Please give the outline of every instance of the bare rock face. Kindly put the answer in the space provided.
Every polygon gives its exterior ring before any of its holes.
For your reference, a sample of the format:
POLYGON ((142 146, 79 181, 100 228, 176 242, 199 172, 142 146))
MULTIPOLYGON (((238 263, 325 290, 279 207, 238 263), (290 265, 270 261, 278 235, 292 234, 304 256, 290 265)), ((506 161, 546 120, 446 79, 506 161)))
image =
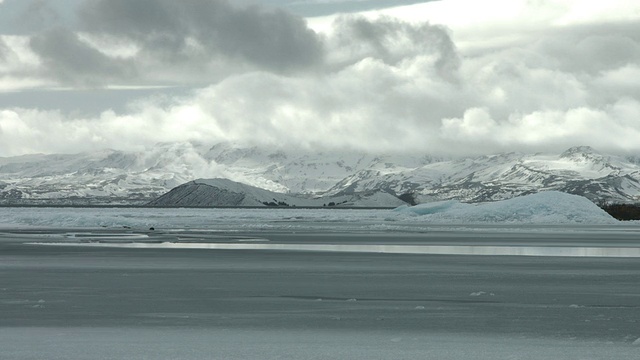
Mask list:
POLYGON ((222 188, 204 184, 200 184, 193 181, 177 187, 148 204, 152 206, 166 206, 189 207, 206 207, 229 206, 243 206, 246 195, 242 193, 235 192, 222 188))

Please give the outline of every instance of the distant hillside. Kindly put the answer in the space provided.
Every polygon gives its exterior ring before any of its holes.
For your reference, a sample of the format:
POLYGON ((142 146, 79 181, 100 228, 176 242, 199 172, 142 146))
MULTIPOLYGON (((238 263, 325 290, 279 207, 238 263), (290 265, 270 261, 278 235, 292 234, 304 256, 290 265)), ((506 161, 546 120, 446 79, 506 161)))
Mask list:
POLYGON ((396 207, 406 203, 392 195, 382 192, 366 192, 348 195, 327 197, 310 197, 296 196, 274 192, 225 179, 200 179, 180 185, 147 205, 153 206, 176 207, 249 207, 278 206, 287 207, 291 206, 302 207, 344 206, 355 207, 396 207))

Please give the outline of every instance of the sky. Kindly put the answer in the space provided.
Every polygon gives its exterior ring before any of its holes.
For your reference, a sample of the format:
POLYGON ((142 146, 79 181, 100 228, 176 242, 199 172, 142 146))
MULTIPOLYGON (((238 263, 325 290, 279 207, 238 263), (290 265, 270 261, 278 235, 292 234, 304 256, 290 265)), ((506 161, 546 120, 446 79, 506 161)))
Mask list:
POLYGON ((640 2, 624 0, 593 1, 575 0, 441 0, 437 1, 369 0, 0 0, 0 153, 2 157, 36 153, 74 153, 106 148, 139 152, 160 142, 193 141, 212 144, 229 140, 239 144, 308 149, 432 154, 461 156, 507 152, 558 152, 575 145, 589 145, 603 152, 640 155, 640 2))

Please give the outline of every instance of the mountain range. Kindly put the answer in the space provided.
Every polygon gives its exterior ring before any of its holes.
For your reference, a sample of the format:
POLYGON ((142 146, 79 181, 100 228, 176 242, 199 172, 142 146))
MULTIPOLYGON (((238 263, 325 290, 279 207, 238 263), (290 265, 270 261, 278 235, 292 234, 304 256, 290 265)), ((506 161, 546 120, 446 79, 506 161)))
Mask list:
POLYGON ((587 146, 573 147, 561 153, 538 154, 511 153, 459 158, 449 158, 418 154, 368 154, 349 151, 329 151, 319 152, 301 149, 279 149, 223 143, 211 146, 198 143, 161 143, 148 150, 134 151, 105 150, 91 153, 45 155, 39 154, 0 158, 0 205, 137 205, 176 206, 262 206, 280 202, 292 206, 320 206, 331 203, 353 206, 396 206, 400 199, 405 202, 416 203, 453 199, 465 202, 490 202, 543 191, 555 190, 584 196, 596 203, 632 203, 640 201, 640 157, 605 154, 587 146), (230 196, 224 201, 223 192, 230 196))

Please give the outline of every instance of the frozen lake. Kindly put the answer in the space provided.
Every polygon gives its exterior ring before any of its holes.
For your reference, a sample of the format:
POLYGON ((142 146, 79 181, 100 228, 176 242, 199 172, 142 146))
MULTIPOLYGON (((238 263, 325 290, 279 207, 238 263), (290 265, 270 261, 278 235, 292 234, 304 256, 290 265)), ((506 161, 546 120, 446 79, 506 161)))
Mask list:
POLYGON ((381 210, 330 210, 50 209, 0 208, 0 359, 306 359, 585 359, 640 358, 640 260, 636 257, 640 246, 640 229, 637 225, 429 224, 381 210))

